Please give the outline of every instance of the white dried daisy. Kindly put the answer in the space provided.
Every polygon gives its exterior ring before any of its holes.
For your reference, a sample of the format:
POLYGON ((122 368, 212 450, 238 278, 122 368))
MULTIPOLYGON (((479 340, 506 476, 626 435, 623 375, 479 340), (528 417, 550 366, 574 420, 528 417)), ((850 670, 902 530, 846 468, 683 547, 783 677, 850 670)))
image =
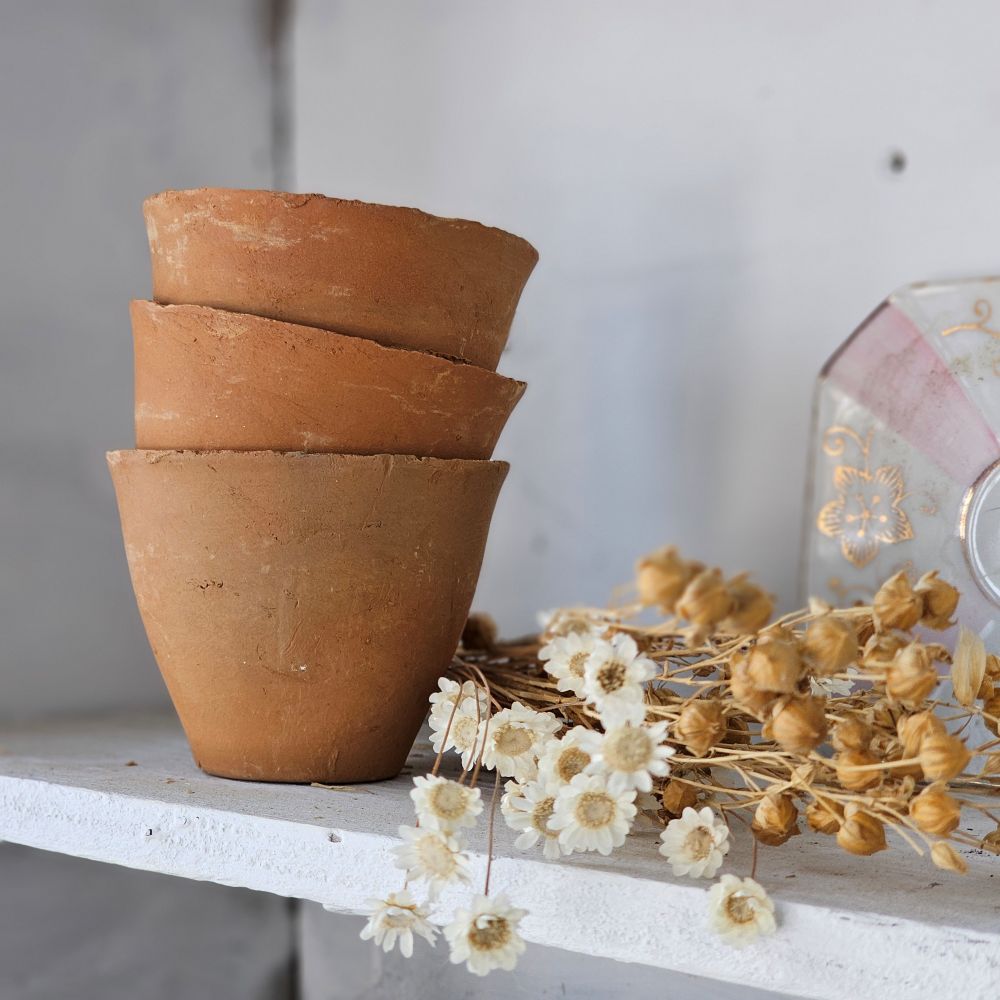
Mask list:
POLYGON ((710 924, 733 947, 743 947, 758 936, 773 933, 776 927, 773 902, 760 884, 748 877, 742 879, 728 873, 709 889, 710 924))
POLYGON ((573 634, 589 635, 599 637, 605 634, 609 625, 620 620, 618 616, 604 609, 563 608, 543 611, 536 616, 542 637, 547 640, 560 636, 564 637, 573 634))
POLYGON ((567 783, 578 774, 583 772, 592 762, 600 747, 601 741, 601 734, 582 726, 573 726, 562 737, 550 739, 539 759, 538 765, 539 775, 547 781, 558 785, 567 783))
POLYGON ((609 787, 615 789, 633 788, 646 793, 652 791, 652 776, 663 777, 670 773, 669 758, 675 754, 675 749, 664 744, 668 723, 661 722, 648 725, 634 725, 629 723, 609 728, 600 740, 597 751, 589 767, 590 774, 600 771, 607 773, 609 787))
POLYGON ((856 681, 852 679, 860 673, 856 668, 849 667, 846 672, 850 677, 846 678, 830 677, 810 677, 810 688, 813 695, 821 696, 825 695, 846 697, 853 693, 856 681))
POLYGON ((635 789, 610 790, 605 774, 580 774, 558 790, 550 826, 559 831, 560 845, 568 851, 584 851, 595 850, 605 856, 624 842, 636 814, 635 789))
POLYGON ((373 899, 368 901, 368 921, 360 934, 361 940, 371 939, 386 952, 392 951, 398 939, 400 951, 404 957, 410 958, 413 952, 414 934, 419 934, 433 947, 437 931, 428 920, 429 910, 417 905, 411 894, 406 889, 390 894, 384 899, 373 899))
POLYGON ((478 816, 483 810, 480 790, 439 776, 416 776, 410 796, 414 803, 421 828, 434 829, 449 833, 464 827, 474 827, 478 816))
POLYGON ((450 961, 455 964, 465 962, 468 970, 482 977, 495 968, 512 970, 525 949, 525 942, 516 929, 528 911, 510 906, 506 896, 501 893, 492 899, 480 895, 473 898, 471 910, 457 909, 453 922, 444 928, 444 934, 450 945, 450 961))
POLYGON ((518 850, 529 850, 542 841, 544 857, 553 860, 568 852, 559 842, 559 831, 551 828, 550 821, 554 810, 557 788, 541 778, 525 783, 507 782, 501 804, 501 810, 508 827, 521 833, 514 842, 518 850))
POLYGON ((578 698, 584 699, 584 674, 586 664, 596 647, 598 640, 592 633, 571 632, 567 635, 555 637, 539 650, 538 657, 544 664, 546 672, 555 679, 557 688, 561 691, 568 691, 578 698))
POLYGON ((610 641, 598 640, 585 666, 583 689, 585 698, 594 705, 605 727, 631 722, 639 725, 645 717, 644 698, 644 684, 658 674, 658 668, 652 660, 640 654, 633 638, 620 632, 610 641))
POLYGON ((404 843, 393 848, 396 866, 405 870, 407 881, 427 880, 430 898, 436 898, 441 889, 452 883, 469 881, 468 858, 461 850, 458 840, 453 836, 440 831, 404 826, 399 826, 399 834, 404 843))
POLYGON ((443 718, 432 715, 430 719, 431 733, 431 742, 435 752, 441 752, 442 746, 445 750, 452 749, 461 756, 463 768, 467 770, 478 756, 479 750, 479 737, 482 720, 488 717, 481 704, 477 711, 476 698, 470 697, 463 701, 452 716, 450 707, 443 718))
POLYGON ((698 811, 688 806, 684 809, 680 818, 670 821, 660 836, 662 843, 659 848, 659 853, 668 859, 675 875, 687 875, 693 878, 714 877, 730 848, 728 826, 707 806, 698 811))
POLYGON ((495 768, 500 776, 514 778, 519 781, 527 781, 536 776, 538 758, 555 732, 560 728, 561 724, 551 713, 540 713, 526 707, 518 701, 508 709, 503 709, 488 720, 484 720, 480 735, 485 734, 485 748, 483 752, 483 765, 490 769, 495 768))
POLYGON ((479 698, 481 708, 484 714, 488 706, 486 691, 480 686, 471 681, 466 681, 460 684, 446 677, 441 677, 438 681, 439 690, 432 693, 429 697, 431 715, 443 719, 445 723, 456 703, 460 704, 468 698, 479 698))

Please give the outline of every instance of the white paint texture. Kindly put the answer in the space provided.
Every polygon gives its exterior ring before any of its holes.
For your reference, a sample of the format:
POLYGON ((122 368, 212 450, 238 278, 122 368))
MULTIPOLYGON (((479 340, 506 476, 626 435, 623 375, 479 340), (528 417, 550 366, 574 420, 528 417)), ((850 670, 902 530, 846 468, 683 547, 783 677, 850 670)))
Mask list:
POLYGON ((828 355, 885 295, 904 282, 944 274, 997 272, 1000 208, 994 189, 1000 158, 995 48, 998 7, 989 0, 848 0, 832 5, 775 0, 698 3, 590 0, 385 0, 375 3, 299 0, 295 32, 295 156, 298 188, 423 207, 437 213, 482 219, 532 239, 542 257, 524 295, 502 371, 530 384, 497 451, 513 465, 498 506, 477 605, 496 613, 508 634, 531 628, 535 610, 561 603, 605 600, 643 551, 671 539, 705 560, 753 570, 789 604, 795 592, 812 379, 828 355), (889 167, 897 149, 907 160, 902 174, 889 167))
MULTIPOLYGON (((964 880, 938 871, 900 844, 876 859, 850 858, 827 839, 807 833, 762 857, 758 874, 778 902, 781 933, 746 950, 734 951, 706 928, 705 885, 673 879, 656 851, 654 831, 635 837, 624 851, 608 859, 584 855, 556 864, 512 850, 510 831, 500 829, 492 885, 531 911, 523 926, 527 940, 589 955, 638 963, 784 993, 835 1000, 845 997, 923 998, 929 996, 976 997, 1000 976, 1000 897, 989 891, 997 859, 969 852, 971 874, 964 880), (875 936, 884 934, 886 947, 872 948, 875 936)), ((359 912, 368 898, 398 888, 400 875, 391 862, 396 826, 412 820, 408 775, 390 782, 332 790, 223 781, 203 775, 194 766, 174 721, 152 717, 43 725, 0 732, 0 837, 14 842, 138 868, 250 888, 326 904, 346 912, 359 912)), ((728 871, 749 870, 749 837, 741 836, 727 862, 728 871)), ((444 918, 468 893, 458 889, 443 893, 439 916, 444 918)), ((483 829, 474 843, 473 869, 478 880, 485 869, 483 829)), ((410 764, 421 771, 428 765, 425 743, 410 764)))

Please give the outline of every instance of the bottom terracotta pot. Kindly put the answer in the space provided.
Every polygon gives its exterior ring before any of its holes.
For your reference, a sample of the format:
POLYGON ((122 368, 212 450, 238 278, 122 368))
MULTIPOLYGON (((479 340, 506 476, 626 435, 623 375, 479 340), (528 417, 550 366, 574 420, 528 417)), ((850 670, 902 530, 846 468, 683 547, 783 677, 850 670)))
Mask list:
POLYGON ((188 452, 136 450, 108 453, 132 581, 149 640, 199 766, 219 776, 268 781, 341 783, 389 778, 400 771, 424 716, 429 695, 454 652, 475 590, 491 515, 508 466, 500 462, 268 452, 188 452))

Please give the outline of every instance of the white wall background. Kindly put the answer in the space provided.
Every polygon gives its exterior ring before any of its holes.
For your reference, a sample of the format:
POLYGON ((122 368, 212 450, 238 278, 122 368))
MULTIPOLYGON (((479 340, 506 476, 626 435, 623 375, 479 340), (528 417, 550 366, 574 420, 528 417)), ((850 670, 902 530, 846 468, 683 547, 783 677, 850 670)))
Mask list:
POLYGON ((104 451, 134 444, 129 299, 150 295, 149 263, 141 201, 157 189, 208 184, 270 186, 272 118, 268 4, 254 0, 177 0, 169 4, 112 0, 4 0, 0 7, 0 425, 0 717, 168 703, 134 604, 104 451))
POLYGON ((1000 8, 987 0, 844 0, 836 4, 770 0, 688 3, 639 0, 382 0, 299 0, 294 35, 295 164, 297 189, 422 207, 435 213, 476 218, 526 236, 540 249, 541 261, 526 290, 502 371, 530 382, 497 452, 514 465, 498 508, 477 604, 494 612, 507 633, 530 629, 536 609, 561 603, 605 600, 613 586, 630 578, 633 558, 666 540, 731 569, 750 568, 787 603, 794 600, 812 380, 825 359, 877 302, 900 283, 945 274, 999 269, 1000 74, 995 57, 1000 8), (901 173, 890 168, 896 153, 906 162, 901 173))

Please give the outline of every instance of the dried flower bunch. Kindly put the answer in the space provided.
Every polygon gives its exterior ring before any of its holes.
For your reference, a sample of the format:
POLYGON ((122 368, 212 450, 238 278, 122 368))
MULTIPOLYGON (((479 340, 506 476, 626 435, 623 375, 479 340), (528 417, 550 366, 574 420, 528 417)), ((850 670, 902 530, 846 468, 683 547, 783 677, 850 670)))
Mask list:
MULTIPOLYGON (((723 874, 708 892, 710 924, 736 947, 776 928, 774 904, 756 879, 757 845, 779 846, 799 832, 802 821, 853 855, 869 856, 887 848, 887 830, 942 869, 963 873, 967 867, 955 843, 1000 853, 1000 822, 988 799, 1000 789, 1000 738, 969 746, 962 735, 976 716, 996 735, 1000 724, 1000 658, 987 653, 979 636, 960 626, 954 653, 931 638, 954 624, 959 592, 932 571, 915 582, 902 572, 883 583, 870 605, 836 609, 820 601, 772 622, 774 600, 744 574, 728 579, 668 546, 638 562, 633 603, 616 609, 570 608, 548 614, 538 639, 498 646, 493 625, 484 616, 471 619, 451 672, 431 699, 430 726, 438 758, 432 775, 414 779, 418 827, 402 828, 398 862, 410 881, 426 880, 431 900, 442 885, 469 879, 460 833, 484 811, 477 785, 481 770, 495 770, 494 806, 501 779, 506 779, 499 810, 522 850, 540 850, 548 860, 587 850, 607 855, 621 846, 641 818, 661 829, 659 851, 675 875, 714 879, 725 861, 737 819, 755 839, 750 877, 723 874), (980 842, 959 829, 963 809, 978 810, 999 826, 980 842), (459 754, 464 772, 456 782, 436 775, 445 752, 459 754), (949 666, 953 697, 942 697, 943 668, 949 666), (653 626, 639 623, 652 607, 663 617, 653 626)), ((452 958, 480 974, 513 965, 524 945, 516 927, 524 914, 501 897, 488 898, 489 863, 485 891, 445 929, 452 958)), ((405 892, 375 903, 364 936, 409 950, 414 932, 434 941, 427 913, 405 892)), ((488 819, 492 854, 493 807, 488 819)))

